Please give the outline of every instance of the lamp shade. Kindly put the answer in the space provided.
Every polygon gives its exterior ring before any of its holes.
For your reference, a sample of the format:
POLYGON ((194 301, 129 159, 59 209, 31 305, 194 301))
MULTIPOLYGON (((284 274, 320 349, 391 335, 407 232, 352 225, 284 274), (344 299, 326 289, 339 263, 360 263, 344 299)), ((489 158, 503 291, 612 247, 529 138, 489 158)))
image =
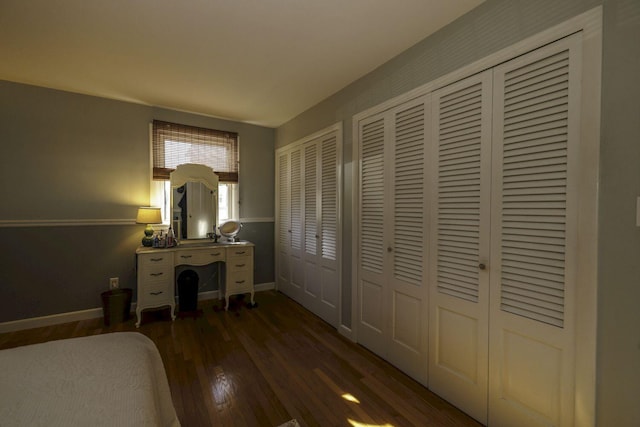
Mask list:
POLYGON ((140 207, 137 214, 136 223, 145 224, 158 224, 162 223, 161 208, 157 207, 140 207))

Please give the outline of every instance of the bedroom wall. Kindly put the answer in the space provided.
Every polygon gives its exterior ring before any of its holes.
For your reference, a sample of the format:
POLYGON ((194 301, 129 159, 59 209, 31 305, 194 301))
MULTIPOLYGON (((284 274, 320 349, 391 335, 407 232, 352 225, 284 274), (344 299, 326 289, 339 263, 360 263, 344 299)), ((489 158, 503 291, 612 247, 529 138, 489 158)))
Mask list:
POLYGON ((601 172, 599 208, 599 273, 598 354, 598 398, 597 413, 599 426, 640 426, 640 406, 636 397, 640 395, 640 269, 640 227, 636 227, 636 199, 640 194, 640 63, 640 0, 605 0, 604 5, 604 35, 602 90, 601 172))
MULTIPOLYGON (((397 96, 599 5, 603 6, 603 45, 601 167, 599 206, 599 289, 597 367, 597 426, 640 425, 640 408, 635 401, 640 392, 640 312, 637 308, 640 296, 640 229, 635 224, 636 197, 640 194, 640 87, 637 80, 640 72, 640 3, 636 0, 542 0, 533 2, 525 0, 488 0, 482 5, 287 123, 276 129, 276 148, 285 146, 307 135, 337 122, 343 121, 344 160, 343 269, 342 322, 349 328, 352 322, 351 304, 352 252, 351 232, 352 115, 397 96)), ((389 28, 391 38, 395 29, 389 28)))
POLYGON ((135 288, 135 251, 143 234, 144 225, 135 224, 137 207, 149 204, 150 165, 149 152, 149 122, 156 119, 238 132, 240 136, 240 217, 246 219, 241 237, 255 242, 255 283, 272 283, 274 279, 273 243, 274 189, 274 129, 180 112, 26 85, 0 81, 0 178, 3 182, 0 207, 0 322, 101 307, 100 293, 108 289, 108 278, 118 276, 122 287, 135 288), (62 225, 46 226, 50 220, 63 221, 62 225), (106 222, 112 225, 93 225, 92 221, 106 222), (19 221, 21 226, 12 226, 11 221, 19 221), (65 225, 65 221, 84 225, 65 225))

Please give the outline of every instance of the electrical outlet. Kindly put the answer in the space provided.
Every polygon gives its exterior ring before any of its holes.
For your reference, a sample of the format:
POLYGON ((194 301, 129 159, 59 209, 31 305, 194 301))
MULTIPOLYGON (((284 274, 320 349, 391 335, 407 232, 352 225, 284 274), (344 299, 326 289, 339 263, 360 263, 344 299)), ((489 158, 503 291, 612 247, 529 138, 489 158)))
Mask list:
POLYGON ((109 278, 109 285, 110 289, 115 289, 119 288, 119 277, 109 278))

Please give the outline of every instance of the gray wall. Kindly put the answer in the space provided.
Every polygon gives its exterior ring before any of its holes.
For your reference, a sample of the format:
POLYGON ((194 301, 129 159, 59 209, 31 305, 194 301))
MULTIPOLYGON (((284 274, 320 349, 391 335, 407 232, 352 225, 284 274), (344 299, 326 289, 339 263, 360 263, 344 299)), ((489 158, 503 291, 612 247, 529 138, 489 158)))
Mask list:
MULTIPOLYGON (((137 207, 149 205, 149 122, 156 119, 237 132, 240 136, 240 213, 243 218, 272 218, 274 214, 274 130, 269 128, 32 86, 0 81, 0 177, 2 181, 0 220, 44 221, 49 220, 130 220, 122 225, 80 226, 0 227, 1 238, 0 253, 0 322, 101 307, 100 293, 108 289, 108 278, 118 276, 122 287, 135 288, 135 249, 140 243, 144 226, 134 224, 137 207)), ((274 282, 272 222, 245 223, 241 236, 256 242, 256 283, 274 282)))
POLYGON ((635 199, 640 193, 640 46, 640 0, 488 0, 479 7, 276 130, 276 148, 282 147, 318 130, 340 121, 344 124, 344 152, 343 271, 343 323, 349 327, 352 321, 351 304, 351 231, 352 115, 417 87, 599 5, 604 9, 601 165, 599 208, 599 295, 597 369, 597 421, 599 426, 640 426, 640 406, 636 403, 640 392, 640 310, 636 307, 640 301, 640 228, 635 226, 635 199))
POLYGON ((640 426, 640 406, 637 401, 640 394, 640 265, 640 228, 635 226, 636 197, 640 195, 640 0, 605 0, 604 5, 604 28, 600 198, 599 203, 599 235, 598 352, 598 401, 597 410, 599 426, 640 426))

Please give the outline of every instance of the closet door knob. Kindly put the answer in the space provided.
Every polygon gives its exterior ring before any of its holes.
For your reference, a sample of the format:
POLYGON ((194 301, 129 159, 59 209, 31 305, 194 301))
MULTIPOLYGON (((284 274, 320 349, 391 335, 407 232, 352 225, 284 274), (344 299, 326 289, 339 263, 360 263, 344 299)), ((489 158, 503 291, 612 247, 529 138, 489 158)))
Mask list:
POLYGON ((387 249, 387 252, 392 252, 393 250, 393 248, 389 246, 387 249))
POLYGON ((486 269, 486 265, 484 263, 480 263, 478 267, 479 267, 480 270, 484 270, 486 269))

